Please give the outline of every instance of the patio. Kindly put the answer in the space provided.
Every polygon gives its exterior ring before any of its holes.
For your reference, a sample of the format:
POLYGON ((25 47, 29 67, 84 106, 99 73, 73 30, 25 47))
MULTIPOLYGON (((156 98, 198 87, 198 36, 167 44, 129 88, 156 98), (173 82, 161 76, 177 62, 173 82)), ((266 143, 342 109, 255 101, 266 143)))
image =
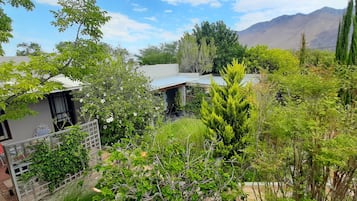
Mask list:
POLYGON ((9 174, 6 173, 6 168, 7 168, 6 164, 4 165, 0 164, 0 201, 17 201, 17 199, 15 195, 10 195, 10 190, 13 190, 12 183, 11 179, 9 174))

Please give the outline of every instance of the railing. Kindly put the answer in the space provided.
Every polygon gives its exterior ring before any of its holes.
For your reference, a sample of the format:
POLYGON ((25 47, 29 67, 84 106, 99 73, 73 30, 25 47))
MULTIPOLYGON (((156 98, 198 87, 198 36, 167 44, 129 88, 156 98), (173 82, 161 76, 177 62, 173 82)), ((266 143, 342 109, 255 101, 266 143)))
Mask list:
MULTIPOLYGON (((44 140, 48 141, 53 149, 59 146, 59 136, 69 133, 69 130, 63 130, 57 132, 46 135, 4 145, 4 150, 8 161, 9 171, 17 196, 19 201, 36 201, 41 199, 50 194, 48 187, 49 182, 41 182, 36 179, 32 179, 26 183, 20 180, 20 175, 28 171, 28 168, 31 163, 29 157, 32 151, 31 146, 32 146, 44 140)), ((101 148, 99 131, 98 122, 96 120, 80 125, 82 131, 83 131, 89 134, 82 143, 89 152, 90 159, 89 166, 96 164, 99 159, 98 152, 101 148)), ((82 175, 82 172, 79 172, 73 175, 67 175, 67 177, 58 188, 53 191, 56 191, 64 187, 68 183, 74 180, 82 175)))

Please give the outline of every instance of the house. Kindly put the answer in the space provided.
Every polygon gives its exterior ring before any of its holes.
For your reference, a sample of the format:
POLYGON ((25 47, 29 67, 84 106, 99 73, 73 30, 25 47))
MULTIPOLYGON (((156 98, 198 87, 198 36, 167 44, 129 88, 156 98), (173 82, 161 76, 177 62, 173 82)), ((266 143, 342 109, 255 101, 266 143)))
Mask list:
MULTIPOLYGON (((51 80, 62 83, 64 88, 60 90, 53 91, 37 103, 28 106, 38 114, 34 116, 28 116, 19 120, 8 120, 0 123, 0 141, 6 141, 8 142, 19 141, 46 134, 51 132, 60 130, 66 126, 80 122, 79 113, 80 103, 72 100, 72 91, 77 90, 81 88, 81 83, 70 79, 62 75, 58 75, 51 80)), ((168 114, 178 111, 177 103, 182 106, 186 105, 187 88, 191 86, 197 86, 205 88, 209 88, 212 78, 218 85, 225 85, 224 81, 220 76, 204 75, 200 75, 197 73, 180 73, 178 64, 157 64, 138 67, 138 71, 150 78, 152 90, 162 93, 167 113, 168 114)), ((29 57, 0 57, 0 63, 9 61, 20 62, 29 62, 29 57)), ((259 75, 252 75, 248 74, 243 78, 242 85, 250 82, 255 83, 259 83, 259 75)))
MULTIPOLYGON (((167 113, 170 114, 176 110, 175 105, 178 98, 181 106, 187 105, 186 104, 187 91, 188 87, 200 87, 204 88, 208 90, 211 84, 211 79, 216 83, 222 86, 226 84, 221 76, 214 76, 210 74, 206 75, 200 75, 197 73, 180 73, 178 64, 159 64, 155 65, 147 65, 139 67, 138 71, 142 73, 146 76, 150 78, 152 90, 157 91, 162 93, 167 113)), ((259 83, 260 79, 260 75, 256 74, 246 74, 240 84, 245 85, 250 82, 253 84, 259 83)))
MULTIPOLYGON (((0 141, 6 141, 5 143, 15 142, 25 140, 34 137, 47 134, 51 132, 60 130, 66 126, 77 123, 79 115, 79 103, 72 100, 71 92, 74 90, 78 90, 81 86, 81 82, 74 81, 62 75, 59 75, 51 78, 51 81, 56 81, 63 84, 63 89, 59 90, 53 91, 37 103, 29 106, 29 107, 38 114, 34 116, 27 116, 18 120, 7 120, 0 123, 0 141)), ((17 63, 20 62, 29 62, 29 57, 17 56, 15 57, 0 57, 0 63, 12 61, 17 63)))

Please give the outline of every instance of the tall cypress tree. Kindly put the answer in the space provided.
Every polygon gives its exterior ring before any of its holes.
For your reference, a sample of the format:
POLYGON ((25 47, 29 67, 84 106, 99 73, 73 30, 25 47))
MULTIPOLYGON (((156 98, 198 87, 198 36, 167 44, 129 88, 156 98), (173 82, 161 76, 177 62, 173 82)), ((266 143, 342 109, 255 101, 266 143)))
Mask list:
POLYGON ((350 48, 350 36, 350 31, 354 16, 353 15, 353 7, 354 5, 353 0, 350 0, 348 4, 347 10, 343 17, 343 19, 339 26, 339 30, 337 42, 336 51, 336 60, 341 64, 347 64, 348 60, 348 56, 350 48))
POLYGON ((350 50, 349 54, 348 63, 346 64, 352 65, 356 65, 357 63, 357 0, 356 0, 355 7, 355 15, 353 19, 353 30, 352 34, 350 50))
POLYGON ((306 51, 307 51, 306 48, 306 42, 305 33, 302 33, 301 38, 301 43, 299 55, 299 62, 301 67, 305 65, 306 55, 307 54, 306 51))

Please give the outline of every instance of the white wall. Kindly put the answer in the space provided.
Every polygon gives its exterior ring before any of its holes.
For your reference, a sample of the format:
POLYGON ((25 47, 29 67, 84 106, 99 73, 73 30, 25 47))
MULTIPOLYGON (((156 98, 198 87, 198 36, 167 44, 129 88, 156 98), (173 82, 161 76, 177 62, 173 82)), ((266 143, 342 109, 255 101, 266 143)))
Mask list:
POLYGON ((33 137, 34 135, 35 129, 40 125, 46 125, 52 130, 50 131, 54 131, 54 128, 51 113, 49 104, 47 99, 43 99, 45 100, 42 100, 38 103, 30 106, 31 109, 37 112, 37 114, 33 116, 28 116, 22 119, 18 120, 10 120, 8 121, 10 129, 11 134, 13 139, 9 141, 18 141, 28 139, 33 137))
POLYGON ((178 64, 159 64, 155 65, 148 65, 142 66, 138 68, 138 71, 141 72, 146 76, 153 80, 154 79, 162 78, 165 77, 174 76, 178 74, 179 73, 179 69, 178 64))

